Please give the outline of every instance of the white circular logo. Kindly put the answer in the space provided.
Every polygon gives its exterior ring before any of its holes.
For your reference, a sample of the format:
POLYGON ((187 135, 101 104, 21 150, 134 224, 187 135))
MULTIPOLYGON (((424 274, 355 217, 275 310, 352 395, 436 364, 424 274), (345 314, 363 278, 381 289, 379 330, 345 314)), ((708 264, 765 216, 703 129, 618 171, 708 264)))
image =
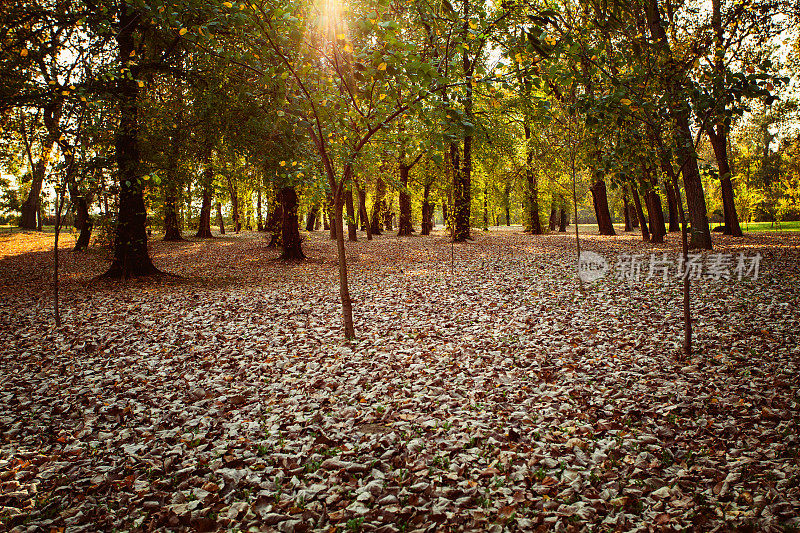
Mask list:
POLYGON ((579 269, 579 276, 582 281, 591 283, 603 277, 606 273, 608 269, 608 265, 604 257, 594 252, 588 251, 582 251, 579 258, 578 271, 579 269))

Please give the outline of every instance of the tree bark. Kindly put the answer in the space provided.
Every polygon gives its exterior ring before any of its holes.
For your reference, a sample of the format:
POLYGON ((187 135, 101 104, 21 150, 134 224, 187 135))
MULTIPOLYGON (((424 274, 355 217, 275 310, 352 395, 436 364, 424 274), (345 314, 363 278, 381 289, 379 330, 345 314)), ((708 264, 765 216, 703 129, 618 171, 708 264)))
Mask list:
POLYGON ((268 244, 268 248, 273 248, 282 244, 282 219, 283 219, 281 202, 280 197, 280 192, 271 194, 268 200, 269 209, 265 229, 270 235, 270 240, 268 244))
POLYGON ((226 176, 232 207, 232 216, 234 231, 238 234, 241 230, 241 226, 238 191, 235 180, 229 175, 226 176))
POLYGON ((183 239, 178 219, 177 203, 178 205, 177 192, 173 186, 168 186, 165 197, 164 236, 163 240, 168 241, 181 241, 183 239))
POLYGON ((297 261, 305 259, 305 256, 302 250, 297 213, 298 203, 298 198, 294 187, 285 187, 280 190, 279 196, 280 198, 282 217, 281 232, 283 252, 281 258, 282 260, 297 261))
MULTIPOLYGON (((152 262, 148 253, 146 225, 147 217, 143 194, 143 185, 139 168, 140 162, 138 111, 138 84, 134 78, 118 77, 117 95, 119 102, 119 121, 115 144, 115 148, 119 179, 119 195, 117 223, 114 244, 114 258, 109 269, 103 276, 109 278, 123 278, 161 274, 152 262)), ((119 28, 115 37, 118 49, 118 57, 120 64, 126 64, 135 48, 135 35, 141 16, 130 3, 124 2, 120 4, 120 15, 119 28)))
POLYGON ((383 202, 386 191, 386 186, 380 175, 379 175, 377 179, 375 196, 373 202, 371 218, 370 224, 371 228, 371 233, 374 235, 381 235, 383 228, 383 212, 381 208, 384 204, 383 202))
POLYGON ((630 214, 630 208, 628 199, 627 194, 623 192, 623 210, 625 225, 625 232, 632 231, 633 227, 632 226, 630 214))
POLYGON ((735 206, 734 193, 731 178, 732 173, 730 168, 727 147, 727 134, 723 124, 718 124, 715 131, 710 127, 708 133, 714 151, 718 166, 722 197, 725 226, 724 234, 739 237, 743 236, 735 206))
POLYGON ((400 183, 401 187, 399 193, 399 203, 398 236, 410 236, 414 231, 412 223, 411 201, 408 192, 408 188, 409 166, 402 163, 399 165, 400 171, 400 183))
POLYGON ((712 250, 712 245, 704 195, 689 120, 690 105, 681 85, 681 76, 683 67, 677 66, 673 60, 669 42, 661 20, 658 0, 648 0, 646 10, 647 20, 653 40, 666 59, 669 67, 667 77, 667 92, 670 99, 670 107, 674 122, 676 149, 682 175, 691 225, 690 247, 712 250))
POLYGON ((676 232, 680 231, 680 222, 678 214, 676 195, 672 182, 671 176, 669 176, 665 186, 668 205, 669 222, 668 231, 671 232, 676 232))
MULTIPOLYGON (((538 182, 537 175, 533 169, 534 152, 528 147, 527 147, 526 166, 525 172, 526 176, 526 205, 527 209, 526 226, 525 231, 536 235, 543 233, 541 222, 539 218, 538 189, 538 182)), ((527 146, 527 142, 531 139, 531 131, 528 118, 526 116, 524 124, 524 132, 527 146)), ((507 216, 510 209, 511 208, 507 204, 507 216)), ((509 226, 511 222, 507 222, 509 226)))
POLYGON ((608 203, 607 191, 605 181, 600 176, 590 188, 592 195, 594 209, 598 225, 600 235, 616 235, 613 225, 609 208, 608 203))
POLYGON ((367 212, 366 201, 366 190, 359 187, 357 189, 359 202, 358 207, 361 230, 366 232, 367 236, 367 240, 372 240, 371 226, 367 212))
MULTIPOLYGON (((353 194, 352 188, 348 188, 345 192, 346 209, 348 230, 348 241, 353 242, 357 242, 357 225, 353 194)), ((348 181, 352 184, 352 179, 348 181)))
POLYGON ((76 213, 75 226, 80 232, 79 236, 74 247, 74 251, 83 251, 87 250, 90 243, 91 232, 93 227, 93 220, 89 213, 88 207, 89 203, 86 196, 80 195, 75 198, 74 202, 76 213))
MULTIPOLYGON (((354 326, 352 315, 352 302, 349 293, 349 289, 346 260, 346 251, 343 230, 343 207, 342 189, 335 196, 334 208, 335 214, 333 222, 336 228, 339 277, 340 297, 342 308, 342 313, 345 336, 348 340, 355 338, 354 326)), ((334 183, 331 184, 335 191, 336 186, 335 181, 331 179, 334 183)))
POLYGON ((638 190, 635 185, 631 185, 631 195, 633 198, 633 202, 640 229, 641 227, 642 238, 644 242, 650 242, 650 234, 641 203, 638 190))
MULTIPOLYGON (((19 223, 19 227, 24 229, 41 230, 41 192, 46 170, 55 150, 58 137, 58 130, 48 128, 48 133, 42 144, 39 160, 35 163, 31 160, 31 186, 28 196, 21 206, 21 215, 19 223)), ((45 108, 45 122, 51 121, 55 125, 60 119, 62 106, 60 101, 54 101, 45 108)), ((30 155, 30 143, 26 132, 24 135, 26 143, 30 155)))
MULTIPOLYGON (((257 188, 257 202, 256 206, 257 212, 257 231, 262 232, 264 228, 263 224, 262 211, 262 189, 260 179, 257 188)), ((311 228, 313 231, 313 223, 311 228)))
POLYGON ((566 232, 566 228, 568 224, 568 216, 563 206, 559 210, 559 227, 558 232, 566 232))
POLYGON ((315 227, 316 222, 319 209, 318 205, 313 205, 310 209, 307 216, 306 225, 306 231, 313 231, 315 227))
POLYGON ((221 203, 217 201, 216 205, 217 217, 218 221, 219 231, 221 235, 225 235, 226 233, 225 229, 223 216, 222 214, 221 203))

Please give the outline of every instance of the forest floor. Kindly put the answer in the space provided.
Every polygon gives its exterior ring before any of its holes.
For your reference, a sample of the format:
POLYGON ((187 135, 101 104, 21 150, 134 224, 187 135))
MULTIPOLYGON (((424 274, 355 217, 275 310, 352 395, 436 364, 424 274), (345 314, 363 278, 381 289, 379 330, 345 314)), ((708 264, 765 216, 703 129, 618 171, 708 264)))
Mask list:
POLYGON ((682 339, 680 282, 675 275, 679 236, 672 234, 664 245, 643 244, 638 235, 583 236, 582 246, 605 257, 611 270, 581 293, 576 280, 574 234, 531 236, 503 228, 452 246, 444 234, 399 239, 390 235, 347 245, 357 340, 343 342, 334 245, 323 231, 307 236, 303 246, 310 260, 296 264, 281 263, 260 234, 251 232, 209 240, 150 244, 156 266, 184 277, 121 283, 93 281, 108 266, 106 251, 70 252, 75 237, 65 235, 61 259, 63 327, 53 326, 50 292, 51 237, 32 233, 0 235, 0 528, 21 531, 177 530, 380 531, 512 531, 783 530, 800 528, 800 234, 751 234, 740 240, 714 234, 715 255, 703 255, 704 277, 692 284, 695 355, 682 361, 677 357, 682 339), (651 252, 674 263, 668 279, 647 277, 651 252), (761 254, 759 276, 735 274, 740 251, 748 261, 761 254), (714 271, 731 274, 731 279, 712 280, 714 271))

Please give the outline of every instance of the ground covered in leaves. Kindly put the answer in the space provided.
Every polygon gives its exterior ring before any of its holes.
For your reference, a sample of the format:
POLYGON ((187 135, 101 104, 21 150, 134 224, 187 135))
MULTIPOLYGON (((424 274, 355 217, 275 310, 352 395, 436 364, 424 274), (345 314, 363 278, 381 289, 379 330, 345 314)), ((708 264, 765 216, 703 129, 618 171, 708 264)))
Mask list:
MULTIPOLYGON (((574 275, 574 236, 560 234, 532 237, 515 230, 476 234, 476 241, 452 246, 443 235, 398 239, 390 235, 347 245, 358 339, 342 342, 334 245, 322 232, 306 237, 307 263, 284 264, 258 233, 182 243, 152 242, 155 265, 184 278, 113 285, 92 280, 108 264, 102 249, 74 255, 63 238, 63 327, 54 328, 49 293, 49 242, 34 234, 0 235, 0 528, 21 531, 175 530, 380 531, 511 531, 782 530, 800 527, 799 419, 800 235, 715 237, 716 252, 762 253, 759 279, 703 280, 693 286, 696 354, 688 361, 675 358, 682 337, 680 286, 676 279, 620 280, 610 273, 580 294, 574 275)), ((664 245, 643 245, 636 234, 609 238, 589 234, 582 245, 612 260, 622 253, 677 253, 677 235, 664 245)))

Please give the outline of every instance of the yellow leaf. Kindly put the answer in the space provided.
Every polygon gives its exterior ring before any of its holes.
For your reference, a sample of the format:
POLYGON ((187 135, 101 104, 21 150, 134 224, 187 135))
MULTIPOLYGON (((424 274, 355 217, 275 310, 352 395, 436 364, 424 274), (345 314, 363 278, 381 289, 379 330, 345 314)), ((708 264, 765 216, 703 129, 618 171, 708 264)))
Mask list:
POLYGON ((82 102, 86 102, 87 101, 86 97, 81 96, 83 97, 80 98, 82 102))
POLYGON ((291 165, 294 166, 298 165, 297 164, 296 160, 295 162, 294 160, 291 165))
POLYGON ((281 161, 280 163, 280 167, 281 165, 282 167, 286 165, 286 161, 281 161))
POLYGON ((28 54, 28 50, 25 48, 24 48, 20 51, 20 55, 23 57, 26 57, 28 54))
POLYGON ((129 55, 129 57, 134 57, 136 55, 136 51, 134 50, 132 50, 129 55))
POLYGON ((475 29, 477 29, 477 24, 472 21, 470 21, 469 24, 470 28, 475 29))
POLYGON ((144 86, 144 82, 140 80, 138 82, 138 86, 141 88, 145 87, 144 86))
POLYGON ((626 98, 625 98, 621 100, 620 99, 620 103, 624 105, 629 106, 632 102, 632 101, 626 98))
POLYGON ((381 71, 385 71, 387 67, 387 66, 385 62, 378 64, 378 70, 381 71))
POLYGON ((379 99, 379 100, 383 101, 382 100, 386 98, 386 94, 380 94, 379 99))
POLYGON ((185 28, 181 28, 179 31, 179 35, 181 35, 181 36, 186 34, 188 30, 185 28))
POLYGON ((62 93, 62 95, 67 96, 71 93, 67 90, 63 90, 62 93))
POLYGON ((233 6, 231 2, 226 2, 228 1, 224 2, 223 1, 223 5, 228 8, 232 8, 233 6))

